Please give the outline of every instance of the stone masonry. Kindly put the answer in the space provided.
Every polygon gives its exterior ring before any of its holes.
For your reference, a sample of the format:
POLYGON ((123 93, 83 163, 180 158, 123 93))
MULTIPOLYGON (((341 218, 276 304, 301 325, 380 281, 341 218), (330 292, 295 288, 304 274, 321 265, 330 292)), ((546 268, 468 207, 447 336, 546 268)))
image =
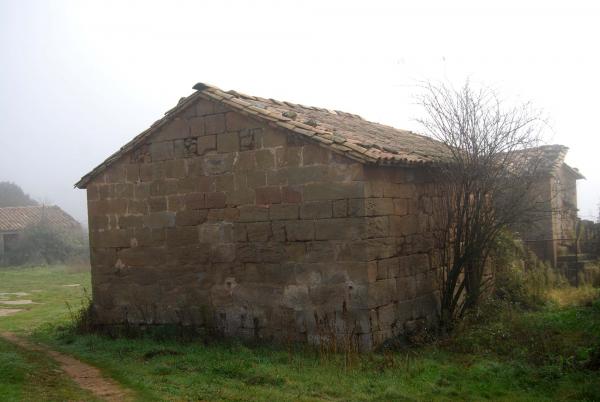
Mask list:
POLYGON ((94 309, 101 324, 156 324, 169 323, 214 327, 225 335, 318 343, 326 337, 353 335, 362 349, 369 349, 404 331, 406 323, 421 318, 433 323, 437 309, 436 274, 431 231, 431 185, 425 168, 371 166, 339 154, 319 142, 241 114, 220 103, 200 98, 180 111, 153 134, 145 138, 86 183, 88 201, 94 309))

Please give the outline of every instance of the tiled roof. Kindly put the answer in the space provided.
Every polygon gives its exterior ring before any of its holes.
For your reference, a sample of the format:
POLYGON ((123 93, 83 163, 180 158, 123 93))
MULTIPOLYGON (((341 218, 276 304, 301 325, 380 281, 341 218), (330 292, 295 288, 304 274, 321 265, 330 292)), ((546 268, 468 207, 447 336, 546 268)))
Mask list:
POLYGON ((164 117, 154 123, 151 127, 140 134, 80 180, 75 186, 82 189, 98 173, 103 170, 172 119, 180 112, 200 98, 218 102, 239 113, 265 122, 275 127, 286 129, 301 135, 323 146, 361 162, 383 165, 419 165, 433 163, 444 150, 443 146, 431 138, 408 131, 365 120, 358 115, 337 111, 246 95, 233 91, 226 91, 199 82, 193 87, 198 91, 186 98, 182 98, 174 108, 166 112, 164 117))
POLYGON ((40 223, 43 219, 53 226, 63 228, 71 228, 79 226, 79 223, 73 218, 57 206, 28 206, 24 207, 8 207, 0 208, 0 231, 17 231, 25 229, 29 225, 40 223))
POLYGON ((243 114, 268 121, 276 126, 287 129, 310 138, 345 154, 350 157, 367 163, 390 164, 410 164, 431 163, 443 150, 441 144, 428 137, 366 120, 357 115, 348 113, 252 96, 232 91, 225 92, 215 87, 200 83, 193 86, 206 97, 222 103, 243 114))
POLYGON ((564 161, 569 148, 563 145, 554 144, 552 145, 544 145, 525 150, 527 158, 531 158, 539 163, 537 167, 537 171, 550 173, 554 172, 563 165, 569 170, 570 170, 577 179, 583 179, 585 178, 578 170, 567 165, 564 161))
MULTIPOLYGON (((81 179, 75 186, 84 189, 90 180, 163 126, 175 118, 180 113, 199 99, 205 99, 220 103, 239 113, 264 122, 272 126, 289 130, 336 152, 363 163, 382 165, 408 166, 433 164, 440 161, 447 149, 443 144, 429 137, 366 120, 355 114, 247 95, 234 91, 224 91, 216 87, 199 82, 193 88, 197 91, 186 98, 182 98, 175 107, 165 113, 164 117, 156 122, 149 128, 141 133, 81 179)), ((546 169, 556 168, 555 164, 563 163, 564 157, 568 148, 558 145, 539 147, 544 153, 544 165, 546 169)))

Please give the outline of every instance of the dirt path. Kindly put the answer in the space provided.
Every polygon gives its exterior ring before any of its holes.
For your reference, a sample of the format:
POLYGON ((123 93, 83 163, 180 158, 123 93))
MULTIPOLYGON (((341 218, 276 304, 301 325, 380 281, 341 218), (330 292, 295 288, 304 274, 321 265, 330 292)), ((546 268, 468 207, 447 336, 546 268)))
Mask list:
POLYGON ((133 400, 131 393, 113 380, 103 376, 99 369, 78 360, 69 356, 40 345, 32 343, 28 341, 18 337, 14 334, 9 332, 1 332, 0 337, 9 341, 26 350, 42 352, 47 354, 59 363, 62 370, 82 388, 90 391, 98 397, 106 401, 129 401, 133 400))

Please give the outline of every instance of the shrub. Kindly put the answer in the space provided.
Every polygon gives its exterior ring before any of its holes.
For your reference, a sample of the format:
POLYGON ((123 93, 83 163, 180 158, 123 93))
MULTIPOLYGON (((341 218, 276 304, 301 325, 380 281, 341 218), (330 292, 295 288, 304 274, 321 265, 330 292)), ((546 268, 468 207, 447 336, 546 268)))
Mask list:
POLYGON ((538 308, 545 304, 549 290, 568 286, 567 280, 559 273, 537 258, 534 253, 526 248, 508 232, 504 232, 497 240, 492 251, 492 259, 494 266, 493 290, 491 296, 496 299, 527 309, 533 309, 538 308))
POLYGON ((27 227, 20 236, 14 248, 8 251, 5 256, 5 263, 9 265, 22 265, 26 264, 37 265, 64 263, 70 260, 87 261, 89 253, 86 239, 81 229, 63 230, 58 229, 43 221, 40 223, 27 227))

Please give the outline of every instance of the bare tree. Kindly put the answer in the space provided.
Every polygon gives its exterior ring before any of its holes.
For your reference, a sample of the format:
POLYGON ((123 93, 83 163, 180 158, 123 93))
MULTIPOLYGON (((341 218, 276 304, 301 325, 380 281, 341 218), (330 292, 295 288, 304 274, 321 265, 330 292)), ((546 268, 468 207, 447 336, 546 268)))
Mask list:
POLYGON ((440 162, 435 169, 438 198, 434 199, 435 236, 440 256, 441 325, 448 327, 467 310, 478 303, 486 280, 486 267, 495 240, 502 230, 513 225, 533 221, 539 218, 539 194, 536 190, 540 165, 542 160, 539 148, 541 122, 540 115, 528 104, 506 109, 494 91, 487 89, 476 90, 467 82, 461 89, 454 89, 446 85, 426 84, 419 102, 424 108, 426 117, 419 120, 429 135, 441 143, 440 162))

